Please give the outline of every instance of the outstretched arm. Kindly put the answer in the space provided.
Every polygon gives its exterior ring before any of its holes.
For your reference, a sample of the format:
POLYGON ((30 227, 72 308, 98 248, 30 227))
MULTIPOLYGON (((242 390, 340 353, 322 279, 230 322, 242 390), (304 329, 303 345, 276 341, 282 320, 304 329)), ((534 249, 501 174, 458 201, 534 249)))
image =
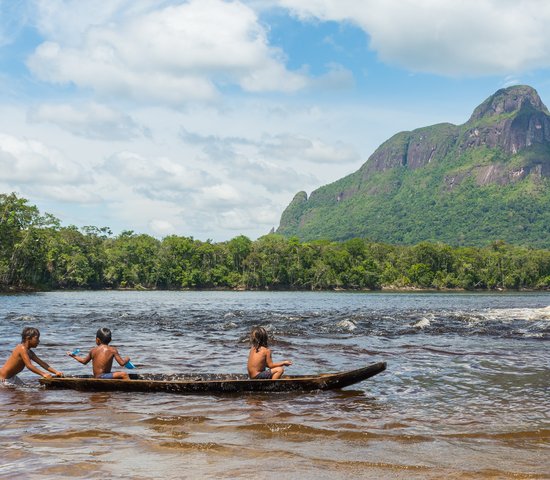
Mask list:
POLYGON ((91 351, 84 357, 82 357, 78 356, 71 352, 67 352, 67 356, 68 355, 73 358, 79 362, 83 364, 85 364, 89 363, 92 358, 92 356, 91 351))
POLYGON ((20 350, 20 356, 25 365, 25 367, 34 373, 46 378, 51 377, 49 374, 44 372, 36 367, 32 364, 31 359, 36 360, 36 355, 34 355, 32 351, 26 349, 25 347, 20 350))
POLYGON ((53 368, 48 364, 37 356, 33 351, 29 351, 29 355, 31 359, 37 363, 43 368, 49 372, 52 373, 57 376, 63 376, 63 373, 58 371, 57 370, 53 368))
POLYGON ((279 362, 273 362, 272 359, 271 351, 269 348, 266 355, 266 364, 268 368, 272 368, 292 365, 292 363, 290 360, 286 360, 279 362))

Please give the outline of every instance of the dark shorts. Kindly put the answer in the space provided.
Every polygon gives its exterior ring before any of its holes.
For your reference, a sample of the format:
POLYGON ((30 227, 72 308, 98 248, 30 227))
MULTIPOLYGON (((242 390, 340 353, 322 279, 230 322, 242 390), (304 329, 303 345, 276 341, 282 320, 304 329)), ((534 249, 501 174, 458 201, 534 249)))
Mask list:
POLYGON ((272 377, 272 373, 270 369, 266 369, 254 377, 254 379, 271 379, 272 377))
POLYGON ((112 379, 114 378, 114 374, 112 373, 102 373, 104 374, 100 374, 97 378, 102 379, 112 379))

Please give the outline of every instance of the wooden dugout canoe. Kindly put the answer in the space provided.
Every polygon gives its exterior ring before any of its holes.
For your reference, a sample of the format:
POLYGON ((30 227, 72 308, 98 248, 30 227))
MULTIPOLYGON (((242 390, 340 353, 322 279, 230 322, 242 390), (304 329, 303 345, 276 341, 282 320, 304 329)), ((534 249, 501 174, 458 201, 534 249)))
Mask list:
POLYGON ((282 392, 338 389, 361 382, 385 370, 386 362, 379 362, 354 370, 343 372, 322 374, 310 376, 302 375, 286 375, 282 378, 277 380, 253 380, 242 374, 198 374, 194 375, 174 374, 130 374, 130 380, 97 379, 90 375, 46 378, 41 378, 39 382, 47 388, 71 389, 85 391, 121 391, 144 392, 163 392, 183 394, 259 392, 282 392))

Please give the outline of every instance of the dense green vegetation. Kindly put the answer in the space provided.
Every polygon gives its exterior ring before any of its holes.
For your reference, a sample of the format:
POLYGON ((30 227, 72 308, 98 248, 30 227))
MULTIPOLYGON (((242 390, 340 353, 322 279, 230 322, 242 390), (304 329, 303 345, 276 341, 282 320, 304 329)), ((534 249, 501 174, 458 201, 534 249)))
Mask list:
POLYGON ((550 248, 550 144, 548 133, 536 133, 550 131, 550 116, 534 90, 529 87, 517 86, 499 91, 476 109, 471 119, 463 125, 441 124, 398 133, 381 145, 358 171, 312 192, 308 199, 305 192, 299 192, 283 213, 277 232, 288 237, 295 236, 304 241, 327 239, 339 241, 360 237, 384 243, 412 245, 425 241, 445 243, 454 246, 484 246, 496 240, 527 247, 550 248), (519 98, 525 98, 524 102, 513 111, 505 110, 519 98))
MULTIPOLYGON (((315 191, 307 201, 304 192, 299 193, 283 214, 278 232, 286 236, 297 236, 302 240, 325 238, 341 240, 357 237, 367 237, 373 240, 411 245, 423 241, 442 241, 450 245, 471 245, 482 246, 494 240, 501 239, 513 244, 546 248, 550 248, 550 181, 530 175, 521 181, 504 185, 496 183, 480 186, 471 172, 485 164, 498 162, 498 151, 478 151, 454 159, 453 165, 443 162, 415 170, 403 167, 372 173, 367 180, 362 179, 359 172, 315 191), (338 201, 340 193, 349 191, 354 193, 348 197, 338 201), (460 178, 460 184, 450 184, 452 178, 460 178)), ((532 153, 531 149, 522 156, 522 163, 532 153)))
POLYGON ((41 214, 36 207, 14 194, 0 194, 0 290, 79 288, 156 288, 160 289, 215 288, 260 289, 375 289, 387 287, 490 289, 550 288, 550 251, 514 246, 498 241, 484 247, 451 247, 445 244, 423 242, 414 246, 395 246, 356 238, 341 242, 319 240, 307 242, 272 234, 252 241, 243 235, 221 243, 203 242, 190 237, 168 236, 161 240, 127 230, 114 237, 108 228, 63 226, 53 216, 41 214))

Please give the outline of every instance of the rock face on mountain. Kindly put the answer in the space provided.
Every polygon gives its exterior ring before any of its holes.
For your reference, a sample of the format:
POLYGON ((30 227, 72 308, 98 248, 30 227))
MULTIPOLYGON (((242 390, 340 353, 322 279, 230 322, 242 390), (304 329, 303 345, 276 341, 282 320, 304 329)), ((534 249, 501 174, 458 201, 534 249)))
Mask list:
POLYGON ((534 89, 528 86, 516 86, 499 90, 476 108, 468 121, 461 126, 445 123, 397 134, 382 144, 357 172, 329 185, 319 188, 308 198, 305 192, 299 192, 283 213, 277 232, 284 235, 295 235, 306 241, 321 238, 340 240, 359 236, 382 242, 413 243, 426 240, 458 244, 480 245, 496 240, 536 246, 550 246, 550 114, 534 89))

